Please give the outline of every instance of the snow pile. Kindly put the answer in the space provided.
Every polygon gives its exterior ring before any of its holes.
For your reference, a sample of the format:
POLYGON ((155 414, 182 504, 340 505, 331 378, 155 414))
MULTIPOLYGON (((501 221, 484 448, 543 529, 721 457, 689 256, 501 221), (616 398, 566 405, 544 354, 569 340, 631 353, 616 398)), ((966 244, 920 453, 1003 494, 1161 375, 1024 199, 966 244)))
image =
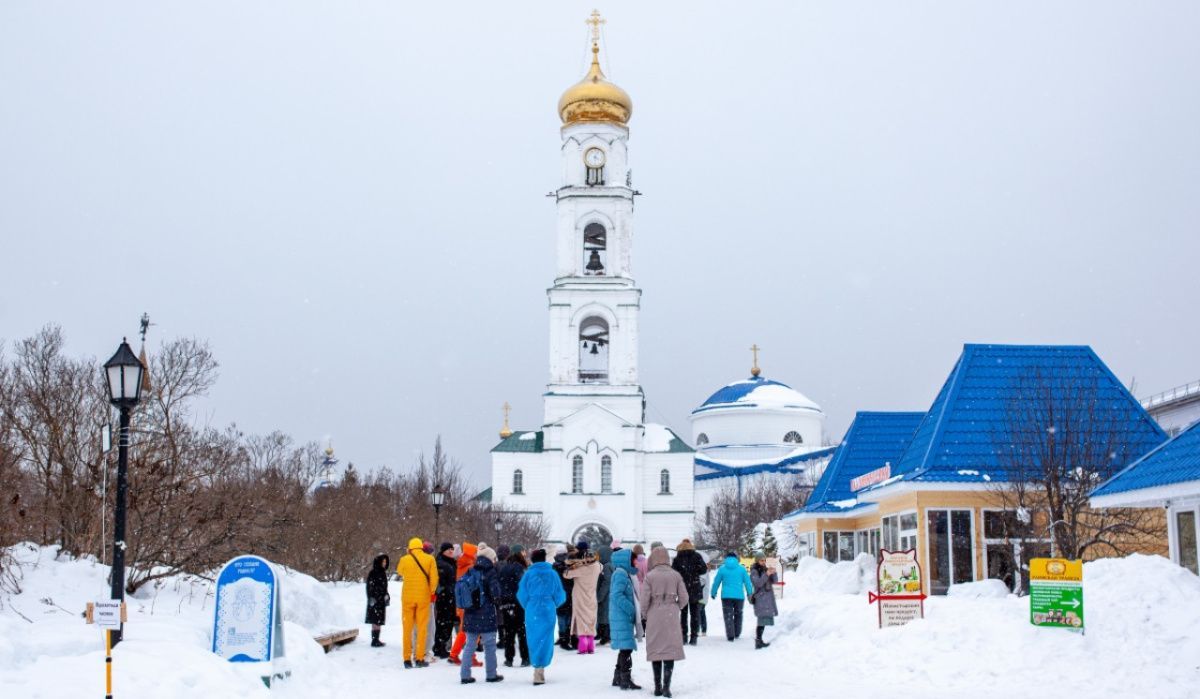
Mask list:
MULTIPOLYGON (((358 614, 351 614, 336 603, 329 586, 310 576, 288 568, 281 566, 277 568, 282 572, 282 600, 281 604, 284 620, 293 622, 317 634, 354 627, 358 622, 357 616, 362 615, 362 610, 358 610, 358 614)), ((361 586, 355 586, 361 591, 361 586)))
POLYGON ((951 585, 947 593, 949 597, 972 598, 986 598, 995 599, 1004 598, 1010 595, 1010 591, 1003 581, 995 579, 990 579, 981 581, 951 585))
POLYGON ((809 556, 800 560, 795 571, 787 575, 786 580, 789 586, 794 587, 803 592, 826 594, 860 594, 874 588, 876 575, 874 559, 868 554, 862 553, 853 561, 845 561, 834 564, 819 558, 809 556))
POLYGON ((673 438, 673 434, 666 426, 659 424, 647 423, 644 427, 644 449, 648 452, 665 452, 669 451, 671 442, 673 438))

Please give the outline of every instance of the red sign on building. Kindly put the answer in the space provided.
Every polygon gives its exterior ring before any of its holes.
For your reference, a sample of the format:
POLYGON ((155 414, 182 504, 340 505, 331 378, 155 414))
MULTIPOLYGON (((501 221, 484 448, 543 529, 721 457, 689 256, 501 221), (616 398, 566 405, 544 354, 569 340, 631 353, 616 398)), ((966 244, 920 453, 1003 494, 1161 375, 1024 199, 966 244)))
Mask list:
POLYGON ((866 473, 851 480, 850 487, 852 492, 856 492, 867 487, 884 481, 891 477, 891 470, 890 463, 886 463, 883 467, 866 473))

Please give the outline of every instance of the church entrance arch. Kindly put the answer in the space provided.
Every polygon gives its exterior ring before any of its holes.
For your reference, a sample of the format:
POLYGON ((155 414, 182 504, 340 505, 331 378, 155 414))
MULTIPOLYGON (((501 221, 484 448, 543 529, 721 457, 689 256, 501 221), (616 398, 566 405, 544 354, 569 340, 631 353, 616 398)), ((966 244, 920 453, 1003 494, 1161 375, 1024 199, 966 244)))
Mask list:
POLYGON ((607 528, 602 525, 595 523, 591 523, 581 526, 572 537, 571 544, 582 540, 588 542, 592 552, 597 552, 602 548, 610 548, 613 541, 613 535, 607 528))

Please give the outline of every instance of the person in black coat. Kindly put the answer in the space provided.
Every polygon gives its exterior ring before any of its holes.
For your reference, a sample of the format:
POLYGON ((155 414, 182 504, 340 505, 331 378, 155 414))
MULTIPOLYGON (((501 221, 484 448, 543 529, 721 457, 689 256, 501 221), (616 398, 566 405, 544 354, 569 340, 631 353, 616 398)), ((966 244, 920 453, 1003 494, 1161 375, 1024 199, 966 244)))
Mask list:
MULTIPOLYGON (((473 569, 456 584, 468 588, 474 587, 478 594, 477 606, 464 607, 463 622, 466 638, 460 672, 460 680, 464 685, 475 681, 471 674, 471 669, 475 659, 476 644, 481 642, 484 650, 484 664, 487 683, 503 681, 504 677, 496 672, 496 649, 498 625, 497 605, 500 594, 500 587, 493 561, 495 554, 491 549, 481 546, 479 556, 473 569)), ((456 589, 456 597, 462 597, 456 589)))
POLYGON ((435 629, 432 652, 435 657, 445 659, 449 657, 449 646, 457 619, 457 610, 454 597, 454 587, 457 577, 457 570, 453 544, 447 542, 440 545, 436 561, 439 582, 436 590, 435 617, 435 629))
POLYGON ((528 644, 525 629, 525 614, 517 599, 517 591, 527 566, 521 545, 514 545, 507 559, 500 567, 497 575, 500 587, 498 602, 500 637, 500 644, 505 656, 504 665, 511 668, 518 648, 520 653, 522 668, 530 665, 528 644))
POLYGON ((558 576, 566 594, 565 602, 557 608, 559 640, 558 645, 565 650, 574 650, 575 648, 570 630, 573 606, 572 595, 574 581, 565 577, 565 573, 568 567, 567 561, 569 556, 574 553, 574 546, 568 546, 567 551, 562 551, 555 555, 553 567, 558 576))
POLYGON ((689 539, 685 539, 677 546, 677 553, 672 566, 681 576, 689 597, 687 606, 682 609, 680 618, 684 641, 692 645, 696 645, 700 627, 701 602, 704 592, 702 578, 707 571, 707 566, 702 556, 697 552, 689 539))
POLYGON ((381 554, 375 558, 366 580, 366 588, 367 606, 365 623, 372 624, 372 647, 384 647, 384 643, 380 641, 381 626, 386 623, 386 609, 390 602, 390 596, 388 592, 388 573, 390 569, 390 558, 385 554, 381 554))

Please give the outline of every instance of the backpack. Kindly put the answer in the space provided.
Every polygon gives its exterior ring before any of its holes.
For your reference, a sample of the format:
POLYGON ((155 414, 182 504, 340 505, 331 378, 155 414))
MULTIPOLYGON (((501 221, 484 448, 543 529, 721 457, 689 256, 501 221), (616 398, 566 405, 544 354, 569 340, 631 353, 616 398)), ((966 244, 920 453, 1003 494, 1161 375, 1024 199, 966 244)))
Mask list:
POLYGON ((455 586, 455 601, 458 608, 465 610, 475 610, 482 607, 482 588, 479 574, 474 569, 458 580, 455 586))

